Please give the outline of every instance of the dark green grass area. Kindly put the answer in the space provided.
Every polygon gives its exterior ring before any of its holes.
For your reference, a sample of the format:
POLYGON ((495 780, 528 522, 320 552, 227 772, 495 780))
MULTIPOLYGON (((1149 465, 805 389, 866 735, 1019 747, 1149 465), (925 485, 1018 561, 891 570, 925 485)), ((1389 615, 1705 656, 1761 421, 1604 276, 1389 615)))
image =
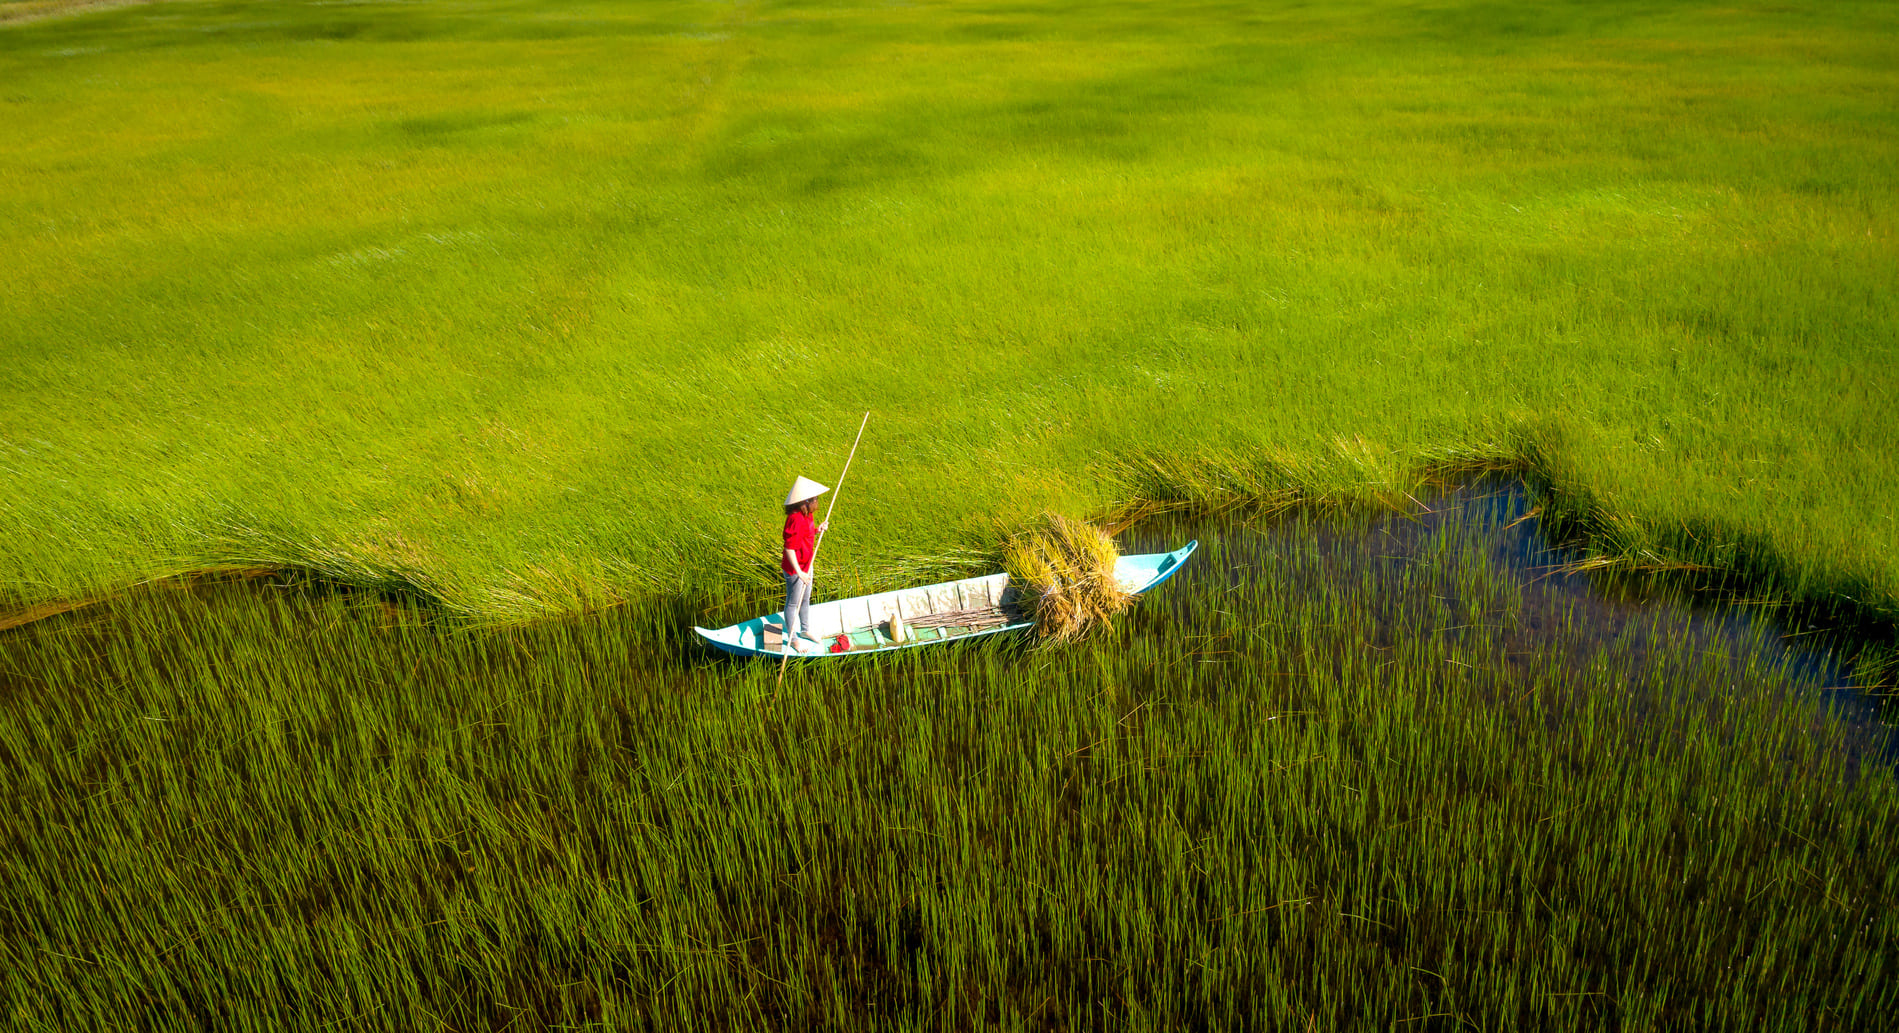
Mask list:
POLYGON ((1899 819, 1887 734, 1826 703, 1825 663, 1792 654, 1740 617, 1647 611, 1561 591, 1497 551, 1500 516, 1423 533, 1401 521, 1368 534, 1317 524, 1298 537, 1207 524, 1194 564, 1102 638, 1046 651, 1007 641, 790 668, 717 662, 682 641, 681 625, 763 608, 739 598, 498 632, 446 632, 373 597, 276 584, 151 591, 0 635, 1 1011, 20 1029, 152 1028, 1273 1029, 1871 1028, 1899 1002, 1892 842, 1899 819))
POLYGON ((1282 456, 1310 494, 1387 494, 1438 455, 1534 440, 1559 503, 1624 528, 1621 558, 1701 561, 1746 538, 1795 580, 1845 571, 1888 609, 1896 597, 1894 225, 1899 205, 1899 35, 1891 5, 1485 4, 205 3, 177 0, 0 29, 0 469, 0 598, 12 606, 92 594, 156 575, 225 564, 288 566, 359 584, 403 583, 472 623, 520 621, 672 592, 717 593, 768 571, 775 503, 794 474, 834 477, 858 414, 876 413, 828 560, 870 583, 911 558, 985 548, 1044 508, 1081 516, 1132 501, 1112 472, 1131 457, 1190 455, 1234 466, 1282 456), (1681 526, 1721 532, 1685 556, 1681 526))

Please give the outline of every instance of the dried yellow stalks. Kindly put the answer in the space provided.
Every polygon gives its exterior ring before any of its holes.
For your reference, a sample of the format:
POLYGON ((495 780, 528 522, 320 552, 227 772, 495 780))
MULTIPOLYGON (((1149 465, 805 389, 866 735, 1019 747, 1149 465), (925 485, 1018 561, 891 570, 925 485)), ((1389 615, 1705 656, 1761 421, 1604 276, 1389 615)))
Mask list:
POLYGON ((1114 576, 1118 550, 1108 534, 1090 524, 1047 512, 1028 528, 1012 536, 1005 547, 1005 567, 1017 592, 1018 604, 1035 623, 1039 633, 1046 639, 1061 641, 1076 639, 1097 625, 1104 625, 1133 599, 1114 576))

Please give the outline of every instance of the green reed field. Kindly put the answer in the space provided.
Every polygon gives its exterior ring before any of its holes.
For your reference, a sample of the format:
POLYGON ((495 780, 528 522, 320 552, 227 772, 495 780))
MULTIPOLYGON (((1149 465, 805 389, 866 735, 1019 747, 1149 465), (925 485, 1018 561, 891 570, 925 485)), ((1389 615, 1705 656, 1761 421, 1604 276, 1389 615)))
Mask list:
POLYGON ((294 587, 152 588, 0 635, 0 1017, 15 1029, 1209 1030, 1874 1029, 1899 1006, 1899 796, 1888 753, 1865 753, 1824 694, 1792 693, 1772 635, 1728 636, 1674 614, 1645 615, 1542 589, 1543 575, 1499 565, 1486 537, 1455 527, 1408 541, 1397 525, 1369 538, 1260 537, 1243 526, 1200 527, 1201 553, 1110 633, 1074 647, 1037 651, 1012 638, 793 667, 780 684, 770 666, 710 661, 680 630, 710 599, 507 629, 447 631, 373 598, 294 587))
POLYGON ((1616 531, 1596 544, 1635 563, 1755 561, 1892 612, 1899 579, 1899 357, 1893 269, 1899 268, 1899 13, 1889 4, 1421 3, 347 3, 171 1, 0 25, 0 596, 17 609, 207 565, 289 566, 428 596, 467 620, 501 622, 768 578, 777 503, 794 472, 832 479, 861 411, 875 411, 826 561, 868 583, 954 563, 1045 507, 1082 516, 1176 490, 1184 468, 1140 461, 1192 453, 1203 471, 1249 465, 1275 492, 1398 497, 1430 463, 1534 459, 1556 505, 1616 531))
POLYGON ((217 2, 0 1, 0 1023, 19 1029, 1868 1029, 1899 1009, 1899 796, 1892 742, 1849 688, 1891 681, 1899 615, 1899 310, 1899 10, 1888 4, 217 2), (862 412, 874 411, 825 552, 824 595, 994 563, 1001 538, 1044 510, 1125 520, 1180 509, 1201 524, 1135 523, 1128 549, 1204 541, 1191 567, 1103 634, 1056 649, 1012 639, 774 670, 712 659, 686 631, 768 608, 778 501, 794 473, 832 480, 862 412), (1567 596, 1494 536, 1548 527, 1648 594, 1654 574, 1776 615, 1778 627, 1567 596), (1488 467, 1521 475, 1533 495, 1470 525, 1312 523, 1276 538, 1240 521, 1288 507, 1422 506, 1446 478, 1488 467), (235 567, 274 576, 136 586, 164 575, 235 567))

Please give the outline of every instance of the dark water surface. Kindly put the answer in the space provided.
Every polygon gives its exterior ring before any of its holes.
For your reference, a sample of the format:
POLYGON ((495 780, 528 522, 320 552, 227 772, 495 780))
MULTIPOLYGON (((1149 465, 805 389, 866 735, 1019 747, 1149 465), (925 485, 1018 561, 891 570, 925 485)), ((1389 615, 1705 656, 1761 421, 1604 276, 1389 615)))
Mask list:
POLYGON ((1376 630, 1370 647, 1389 650, 1404 639, 1424 637, 1468 645, 1489 662, 1473 662, 1469 671, 1499 701, 1524 690, 1526 680, 1554 657, 1571 668, 1579 692, 1619 672, 1629 685, 1631 715, 1638 718, 1657 702, 1641 693, 1644 686, 1687 681, 1712 698, 1771 685, 1791 694, 1822 698, 1835 721, 1815 722, 1812 734, 1830 738, 1855 769, 1861 760, 1899 761, 1899 741, 1878 700, 1850 684, 1848 669, 1823 649, 1801 648, 1802 634, 1782 631, 1770 606, 1696 601, 1653 575, 1611 575, 1578 569, 1579 556, 1551 546, 1526 489, 1520 482, 1487 477, 1434 498, 1416 514, 1339 518, 1160 518, 1126 531, 1120 542, 1123 553, 1163 552, 1196 537, 1204 546, 1174 581, 1140 601, 1140 609, 1160 608, 1190 621, 1198 589, 1208 586, 1237 593, 1268 579, 1280 589, 1354 597, 1376 630))

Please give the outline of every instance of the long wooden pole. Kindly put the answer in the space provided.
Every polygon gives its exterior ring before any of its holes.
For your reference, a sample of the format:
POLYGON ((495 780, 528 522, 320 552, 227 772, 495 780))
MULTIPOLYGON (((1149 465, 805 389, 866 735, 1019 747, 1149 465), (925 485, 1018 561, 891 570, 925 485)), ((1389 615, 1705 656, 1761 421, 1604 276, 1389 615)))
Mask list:
MULTIPOLYGON (((833 489, 833 496, 828 506, 824 523, 828 524, 842 490, 845 479, 864 430, 867 425, 869 410, 863 418, 844 467, 839 477, 837 487, 833 489)), ((820 533, 814 547, 811 569, 815 575, 815 560, 822 543, 824 534, 820 533)))
MULTIPOLYGON (((828 506, 824 523, 828 525, 852 462, 870 413, 866 411, 852 446, 845 465, 832 492, 833 496, 828 506)), ((781 666, 778 678, 781 683, 791 650, 792 641, 788 614, 787 614, 781 646, 781 666)), ((813 582, 812 589, 815 590, 815 579, 816 559, 822 544, 824 534, 820 533, 813 547, 813 555, 810 568, 813 582)))

